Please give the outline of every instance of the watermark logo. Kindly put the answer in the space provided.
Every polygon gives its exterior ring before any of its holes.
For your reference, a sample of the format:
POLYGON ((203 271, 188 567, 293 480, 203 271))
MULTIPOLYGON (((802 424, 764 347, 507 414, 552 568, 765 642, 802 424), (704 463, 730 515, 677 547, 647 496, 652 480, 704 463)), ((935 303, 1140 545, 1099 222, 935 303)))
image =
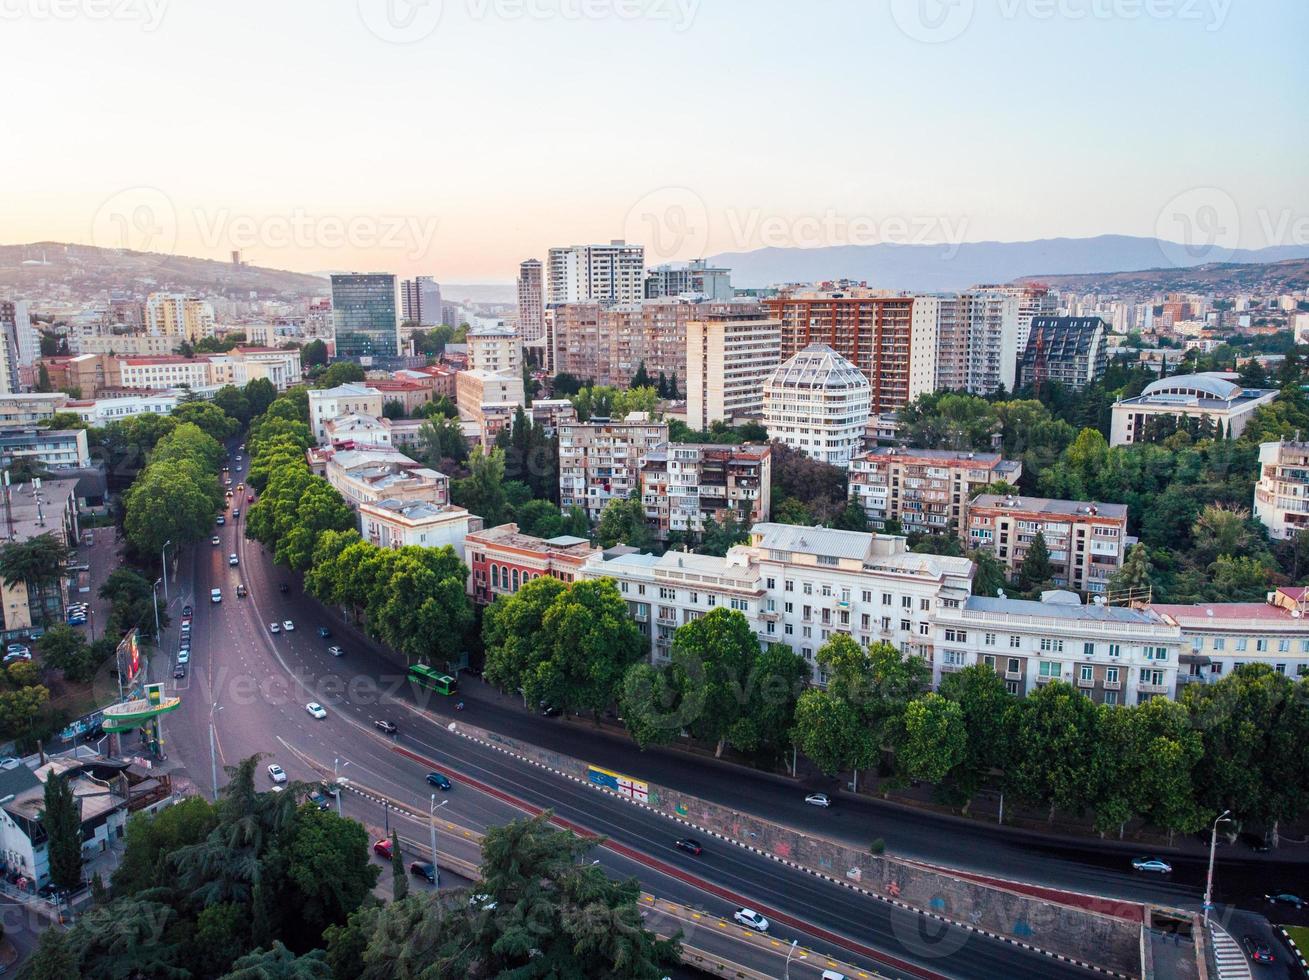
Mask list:
POLYGON ((412 44, 423 40, 435 32, 441 21, 444 7, 443 0, 357 0, 359 16, 369 31, 382 41, 394 44, 412 44))
POLYGON ((1240 216, 1238 206, 1230 194, 1216 187, 1197 187, 1180 193, 1170 200, 1160 212, 1156 224, 1156 235, 1165 258, 1172 266, 1181 267, 1228 261, 1240 242, 1240 216))
POLYGON ((891 14, 898 28, 912 40, 932 44, 948 42, 961 36, 970 26, 975 12, 974 0, 891 0, 891 14))
POLYGON ((327 214, 315 214, 298 207, 286 213, 258 216, 234 213, 227 208, 209 212, 197 210, 193 215, 202 245, 211 251, 223 248, 246 250, 265 248, 384 250, 404 252, 407 259, 421 259, 429 253, 439 228, 439 218, 407 215, 355 215, 347 217, 327 214))
POLYGON ((685 255, 703 256, 707 250, 710 234, 710 219, 708 207, 702 197, 690 188, 675 186, 658 189, 644 196, 629 209, 623 224, 626 241, 644 244, 648 259, 667 261, 685 255))
POLYGON ((82 20, 139 24, 144 32, 150 33, 158 29, 165 15, 170 0, 0 0, 0 21, 50 21, 67 22, 82 20))
POLYGON ((122 190, 103 202, 93 218, 91 233, 92 245, 104 248, 148 252, 171 253, 177 244, 178 220, 177 211, 170 197, 158 188, 140 186, 122 190))

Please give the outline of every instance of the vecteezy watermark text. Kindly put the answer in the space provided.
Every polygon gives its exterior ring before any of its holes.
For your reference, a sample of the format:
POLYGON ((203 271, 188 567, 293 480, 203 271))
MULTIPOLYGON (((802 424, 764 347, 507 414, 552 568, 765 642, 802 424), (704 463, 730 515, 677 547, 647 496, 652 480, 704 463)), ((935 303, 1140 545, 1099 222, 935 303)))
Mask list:
MULTIPOLYGON (((611 20, 625 22, 639 21, 669 24, 676 33, 689 29, 697 14, 701 0, 463 0, 459 5, 466 20, 473 22, 496 20, 504 22, 557 20, 574 22, 611 20)), ((369 31, 383 41, 398 44, 411 44, 424 40, 437 30, 446 11, 444 0, 357 0, 360 18, 369 31)))
POLYGON ((170 0, 0 0, 0 21, 55 21, 68 22, 79 20, 133 22, 140 23, 143 31, 152 32, 159 28, 170 0))
MULTIPOLYGON (((1173 21, 1200 25, 1208 32, 1218 31, 1224 26, 1232 5, 1232 0, 995 0, 991 13, 1006 21, 1025 19, 1038 22, 1136 21, 1173 21)), ((891 0, 891 15, 898 28, 911 39, 927 43, 942 43, 956 39, 968 30, 977 11, 976 0, 891 0)))

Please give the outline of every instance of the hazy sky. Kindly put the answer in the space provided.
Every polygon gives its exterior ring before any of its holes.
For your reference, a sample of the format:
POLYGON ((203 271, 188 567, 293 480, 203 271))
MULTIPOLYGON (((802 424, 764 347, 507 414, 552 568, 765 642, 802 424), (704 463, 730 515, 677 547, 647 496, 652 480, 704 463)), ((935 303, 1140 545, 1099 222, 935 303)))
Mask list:
POLYGON ((430 273, 449 282, 508 281, 521 261, 551 246, 621 238, 644 241, 649 255, 679 258, 764 245, 980 240, 1125 233, 1181 239, 1200 234, 1248 247, 1309 243, 1308 6, 1303 0, 443 0, 0 0, 1 242, 66 240, 224 258, 237 246, 252 263, 301 270, 359 269, 430 273))

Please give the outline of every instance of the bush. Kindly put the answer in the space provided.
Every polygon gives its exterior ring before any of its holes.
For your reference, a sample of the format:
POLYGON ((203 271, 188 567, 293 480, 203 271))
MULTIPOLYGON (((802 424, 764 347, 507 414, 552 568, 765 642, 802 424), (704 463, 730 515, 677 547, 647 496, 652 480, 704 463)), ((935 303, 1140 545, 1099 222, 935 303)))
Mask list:
POLYGON ((870 853, 874 855, 882 855, 885 851, 885 840, 879 837, 873 840, 870 846, 870 853))

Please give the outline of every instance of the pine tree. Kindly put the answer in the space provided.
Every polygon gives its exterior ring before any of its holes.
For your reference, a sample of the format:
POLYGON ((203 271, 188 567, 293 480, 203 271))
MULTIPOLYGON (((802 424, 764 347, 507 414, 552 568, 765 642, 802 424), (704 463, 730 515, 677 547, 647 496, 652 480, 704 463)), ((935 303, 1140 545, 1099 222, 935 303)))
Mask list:
POLYGON ((1029 546, 1019 571, 1019 585, 1024 591, 1033 592, 1051 582, 1053 575, 1048 546, 1042 532, 1038 531, 1029 546))
POLYGON ((1132 548, 1120 570, 1111 578, 1110 587, 1111 592, 1129 592, 1135 598, 1153 587, 1153 567, 1147 546, 1141 542, 1132 548))
POLYGON ((391 837, 391 860, 393 880, 393 899, 398 902, 408 897, 408 880, 405 873, 404 863, 397 832, 393 831, 391 837))
POLYGON ((49 862, 52 881, 59 887, 71 889, 81 883, 82 859, 81 817, 79 805, 67 780, 52 773, 46 779, 44 790, 44 808, 42 823, 49 837, 49 862))

